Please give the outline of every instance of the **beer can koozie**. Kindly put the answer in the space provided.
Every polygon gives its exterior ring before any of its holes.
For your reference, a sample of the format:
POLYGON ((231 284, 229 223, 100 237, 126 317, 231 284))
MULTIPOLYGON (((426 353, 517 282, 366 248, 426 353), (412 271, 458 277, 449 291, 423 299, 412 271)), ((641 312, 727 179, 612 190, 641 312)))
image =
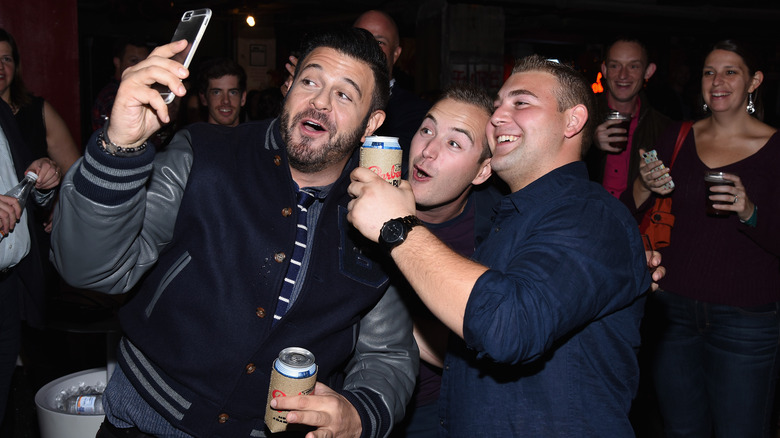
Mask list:
POLYGON ((278 411, 270 408, 270 402, 273 398, 278 397, 301 395, 309 395, 313 390, 316 382, 317 368, 314 355, 306 349, 299 347, 289 347, 282 350, 272 366, 266 409, 265 422, 271 432, 279 432, 287 430, 286 414, 290 411, 278 411))
POLYGON ((402 151, 397 137, 375 136, 367 136, 360 150, 360 166, 370 169, 387 181, 396 186, 400 184, 402 169, 402 151))

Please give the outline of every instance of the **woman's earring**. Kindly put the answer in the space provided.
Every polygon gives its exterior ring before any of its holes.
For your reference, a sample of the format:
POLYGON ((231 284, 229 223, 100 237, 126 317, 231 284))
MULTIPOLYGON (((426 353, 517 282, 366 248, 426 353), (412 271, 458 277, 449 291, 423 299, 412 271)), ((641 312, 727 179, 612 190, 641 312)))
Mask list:
POLYGON ((707 104, 705 103, 704 102, 702 109, 703 107, 703 111, 705 112, 709 111, 707 110, 709 109, 707 104))
POLYGON ((754 114, 756 110, 755 111, 754 101, 753 103, 752 93, 749 94, 749 99, 748 104, 746 109, 748 114, 754 114))

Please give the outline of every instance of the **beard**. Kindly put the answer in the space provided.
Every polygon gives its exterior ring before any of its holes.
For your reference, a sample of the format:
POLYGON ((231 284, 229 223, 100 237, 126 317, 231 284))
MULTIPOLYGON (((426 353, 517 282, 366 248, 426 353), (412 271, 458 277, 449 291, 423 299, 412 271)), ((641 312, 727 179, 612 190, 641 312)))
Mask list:
POLYGON ((303 173, 315 173, 327 168, 343 160, 350 155, 358 144, 368 122, 368 114, 359 127, 342 135, 338 133, 336 126, 324 115, 312 108, 297 114, 291 122, 289 110, 283 110, 280 119, 280 131, 287 148, 289 164, 292 168, 303 173), (320 148, 316 148, 312 146, 313 141, 310 137, 304 136, 297 143, 292 140, 293 127, 299 125, 304 118, 313 119, 326 128, 329 135, 328 143, 320 148))

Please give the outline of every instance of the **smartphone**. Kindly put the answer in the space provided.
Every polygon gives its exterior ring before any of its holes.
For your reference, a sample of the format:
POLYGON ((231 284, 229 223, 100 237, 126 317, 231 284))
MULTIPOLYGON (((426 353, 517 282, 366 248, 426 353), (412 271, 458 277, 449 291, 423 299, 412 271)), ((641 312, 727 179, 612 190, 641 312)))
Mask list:
MULTIPOLYGON (((185 68, 189 68, 190 63, 209 23, 212 13, 211 9, 204 8, 203 9, 191 10, 184 12, 176 29, 172 38, 171 42, 186 39, 188 43, 187 47, 181 52, 175 55, 171 58, 183 64, 185 68)), ((165 86, 155 83, 154 88, 158 90, 163 98, 166 104, 170 104, 176 96, 165 86)))
MULTIPOLYGON (((643 154, 644 161, 648 164, 652 164, 653 162, 658 161, 657 153, 654 149, 643 154)), ((667 183, 663 185, 663 188, 668 189, 673 189, 675 186, 673 180, 670 179, 667 183)), ((660 170, 664 169, 666 167, 662 164, 651 169, 651 171, 660 170)), ((666 176, 655 179, 659 181, 662 179, 666 177, 666 176)), ((672 176, 667 174, 670 178, 672 176)))

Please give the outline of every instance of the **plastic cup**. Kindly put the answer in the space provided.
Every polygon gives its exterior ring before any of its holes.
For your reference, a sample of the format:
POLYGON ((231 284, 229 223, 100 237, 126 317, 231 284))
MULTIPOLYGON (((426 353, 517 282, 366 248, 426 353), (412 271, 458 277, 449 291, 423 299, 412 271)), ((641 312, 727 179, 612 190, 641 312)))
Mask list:
MULTIPOLYGON (((607 114, 606 121, 613 120, 620 120, 620 123, 615 124, 609 127, 613 128, 620 128, 625 129, 625 133, 621 134, 615 134, 615 136, 619 136, 627 138, 630 127, 631 119, 631 115, 626 113, 622 113, 618 111, 612 111, 607 114)), ((619 140, 617 141, 611 141, 609 142, 612 147, 623 149, 627 148, 627 140, 619 140)))
POLYGON ((712 187, 717 186, 734 186, 734 182, 724 178, 723 172, 715 172, 709 171, 705 173, 704 178, 706 189, 706 196, 705 200, 706 212, 708 216, 724 217, 730 215, 732 211, 720 210, 715 208, 714 205, 719 204, 728 204, 728 202, 720 202, 709 199, 709 196, 717 194, 722 194, 727 192, 717 192, 712 190, 712 187))

